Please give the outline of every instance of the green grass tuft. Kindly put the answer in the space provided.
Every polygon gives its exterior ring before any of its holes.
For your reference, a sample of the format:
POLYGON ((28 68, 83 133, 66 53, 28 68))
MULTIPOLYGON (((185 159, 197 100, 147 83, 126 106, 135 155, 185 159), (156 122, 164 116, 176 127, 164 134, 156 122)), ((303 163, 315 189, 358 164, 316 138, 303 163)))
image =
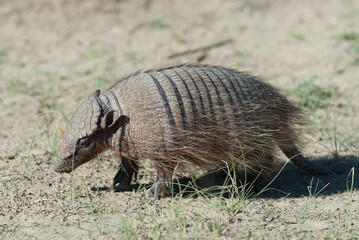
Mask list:
POLYGON ((238 50, 235 54, 234 58, 236 59, 234 66, 235 68, 239 68, 242 67, 247 57, 247 55, 243 52, 239 51, 238 50))
POLYGON ((341 39, 347 41, 354 41, 359 40, 359 34, 355 32, 346 32, 339 35, 340 40, 341 39))
POLYGON ((200 15, 200 16, 202 19, 204 21, 208 23, 208 22, 212 22, 216 19, 216 15, 215 12, 202 12, 200 15))
POLYGON ((309 80, 302 82, 298 83, 294 89, 293 92, 299 99, 301 106, 308 110, 308 112, 312 113, 319 108, 327 108, 332 107, 338 95, 338 86, 329 86, 325 88, 319 86, 313 81, 318 77, 312 76, 309 80))
POLYGON ((6 62, 7 60, 6 59, 7 55, 5 51, 6 50, 0 49, 0 64, 2 64, 6 62))
POLYGON ((291 32, 289 33, 290 37, 291 37, 299 41, 305 41, 305 36, 301 33, 293 32, 291 32))
POLYGON ((146 25, 151 28, 160 28, 158 29, 168 28, 171 26, 167 23, 161 18, 155 18, 151 20, 146 24, 146 25))

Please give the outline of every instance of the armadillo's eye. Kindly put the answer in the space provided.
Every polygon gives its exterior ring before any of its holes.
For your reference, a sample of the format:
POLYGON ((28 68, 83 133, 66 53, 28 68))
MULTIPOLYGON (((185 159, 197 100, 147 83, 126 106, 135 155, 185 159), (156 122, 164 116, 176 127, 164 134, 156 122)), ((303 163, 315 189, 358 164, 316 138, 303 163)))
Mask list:
POLYGON ((81 138, 83 139, 79 139, 78 145, 82 147, 86 146, 88 143, 88 139, 86 138, 81 138))

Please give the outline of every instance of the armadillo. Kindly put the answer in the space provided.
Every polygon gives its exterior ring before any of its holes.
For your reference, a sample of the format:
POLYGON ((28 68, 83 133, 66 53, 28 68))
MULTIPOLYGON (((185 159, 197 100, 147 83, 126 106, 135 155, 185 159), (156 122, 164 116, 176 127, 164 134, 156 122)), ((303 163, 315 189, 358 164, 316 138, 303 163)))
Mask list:
POLYGON ((256 176, 260 174, 265 179, 276 169, 277 151, 278 147, 293 163, 310 172, 322 174, 328 173, 325 168, 320 168, 304 158, 297 148, 298 140, 297 124, 302 122, 303 114, 301 110, 290 102, 279 90, 257 77, 225 67, 192 65, 180 65, 157 70, 151 70, 131 75, 122 79, 102 94, 97 90, 79 107, 68 124, 54 169, 57 172, 69 172, 92 159, 106 149, 112 148, 121 159, 122 164, 112 183, 117 186, 117 190, 123 191, 131 189, 131 180, 138 170, 138 162, 142 159, 150 159, 157 170, 157 182, 146 192, 157 197, 166 186, 163 182, 170 182, 174 173, 190 172, 198 168, 207 170, 220 169, 232 166, 239 170, 245 169, 249 176, 256 176))

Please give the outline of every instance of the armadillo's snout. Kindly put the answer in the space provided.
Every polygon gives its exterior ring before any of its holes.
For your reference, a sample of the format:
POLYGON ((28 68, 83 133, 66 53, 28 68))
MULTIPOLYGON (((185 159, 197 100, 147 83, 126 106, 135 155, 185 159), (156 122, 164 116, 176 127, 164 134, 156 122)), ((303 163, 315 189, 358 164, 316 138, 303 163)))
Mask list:
POLYGON ((60 173, 64 172, 66 173, 70 173, 72 170, 73 169, 71 160, 65 160, 58 158, 56 162, 55 163, 53 168, 55 172, 59 172, 60 173))

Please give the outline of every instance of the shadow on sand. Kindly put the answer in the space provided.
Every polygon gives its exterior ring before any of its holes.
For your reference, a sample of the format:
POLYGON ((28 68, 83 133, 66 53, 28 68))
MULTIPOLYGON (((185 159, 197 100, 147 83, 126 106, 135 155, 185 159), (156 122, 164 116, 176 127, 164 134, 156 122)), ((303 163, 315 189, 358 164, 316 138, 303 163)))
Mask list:
POLYGON ((340 174, 318 175, 314 175, 303 170, 291 163, 288 164, 269 187, 268 191, 267 191, 258 196, 264 198, 280 198, 286 196, 290 198, 298 198, 302 196, 310 196, 310 189, 312 194, 314 194, 322 189, 319 195, 331 195, 346 192, 351 190, 359 189, 359 158, 356 156, 341 157, 334 165, 332 159, 324 157, 308 159, 317 165, 322 166, 326 166, 331 169, 335 169, 337 171, 342 173, 340 174))
MULTIPOLYGON (((273 199, 285 197, 290 198, 298 198, 304 196, 314 195, 320 191, 320 195, 331 195, 346 192, 352 190, 359 189, 359 157, 355 156, 348 156, 340 158, 334 165, 332 159, 324 157, 320 158, 313 158, 308 159, 319 166, 324 166, 342 173, 338 174, 320 175, 314 175, 300 168, 289 162, 279 174, 274 173, 268 181, 269 182, 274 178, 275 178, 265 191, 256 196, 259 198, 271 198, 273 199)), ((175 193, 182 192, 184 196, 198 197, 198 194, 194 193, 200 191, 205 194, 216 196, 220 195, 220 190, 214 190, 216 189, 220 189, 224 184, 227 175, 217 173, 209 174, 199 179, 193 185, 193 180, 188 178, 181 178, 174 181, 173 188, 175 193), (215 189, 211 191, 202 190, 205 188, 215 189), (181 185, 181 190, 179 189, 179 185, 181 185), (187 190, 183 191, 185 187, 187 190)), ((149 184, 139 185, 138 184, 132 185, 133 189, 142 191, 150 187, 153 183, 149 184)), ((108 187, 98 189, 103 191, 108 190, 108 187)), ((237 182, 237 186, 241 186, 243 181, 237 182)), ((226 194, 220 196, 226 197, 226 194)), ((256 193, 255 189, 252 193, 256 193)))

